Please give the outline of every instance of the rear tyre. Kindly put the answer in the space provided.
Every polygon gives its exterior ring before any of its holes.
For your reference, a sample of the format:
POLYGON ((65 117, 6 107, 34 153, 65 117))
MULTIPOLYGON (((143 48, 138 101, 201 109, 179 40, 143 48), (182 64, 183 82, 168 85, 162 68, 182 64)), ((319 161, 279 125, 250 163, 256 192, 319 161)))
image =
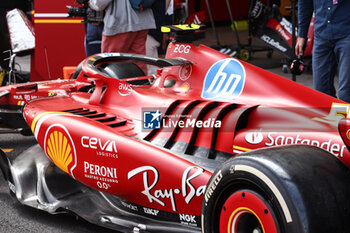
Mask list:
POLYGON ((213 174, 204 197, 202 208, 202 231, 206 233, 230 232, 235 233, 287 233, 326 232, 350 232, 350 224, 347 218, 350 214, 350 205, 348 199, 350 195, 350 171, 341 161, 322 149, 306 146, 290 146, 270 149, 259 150, 235 157, 222 164, 213 174))

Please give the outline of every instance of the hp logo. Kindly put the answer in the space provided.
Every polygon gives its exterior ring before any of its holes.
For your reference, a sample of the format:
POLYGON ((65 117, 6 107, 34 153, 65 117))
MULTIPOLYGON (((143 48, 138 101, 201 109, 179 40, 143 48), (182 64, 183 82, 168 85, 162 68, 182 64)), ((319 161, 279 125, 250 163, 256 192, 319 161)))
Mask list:
POLYGON ((204 80, 202 92, 201 96, 205 99, 224 100, 231 100, 236 98, 240 95, 243 90, 245 82, 246 73, 244 68, 240 62, 234 59, 228 58, 217 62, 210 68, 204 80))

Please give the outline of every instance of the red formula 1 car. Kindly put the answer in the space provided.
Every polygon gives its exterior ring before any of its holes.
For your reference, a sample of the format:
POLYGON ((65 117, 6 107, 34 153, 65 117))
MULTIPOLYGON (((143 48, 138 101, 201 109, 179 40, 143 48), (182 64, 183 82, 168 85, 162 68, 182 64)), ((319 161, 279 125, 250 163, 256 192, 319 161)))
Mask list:
MULTIPOLYGON (((1 118, 4 124, 8 124, 9 115, 19 113, 13 106, 26 102, 22 111, 26 124, 7 126, 25 131, 29 128, 39 143, 11 160, 1 151, 1 167, 11 190, 21 203, 52 213, 72 212, 93 223, 125 232, 213 232, 258 233, 349 232, 350 196, 349 149, 350 142, 348 117, 350 105, 201 45, 197 46, 187 43, 170 43, 165 59, 118 53, 96 55, 85 59, 77 69, 75 79, 66 81, 60 80, 9 86, 0 88, 1 118), (157 75, 146 77, 134 62, 145 62, 159 67, 157 75)), ((193 35, 188 31, 172 27, 168 29, 180 40, 187 40, 193 35)))

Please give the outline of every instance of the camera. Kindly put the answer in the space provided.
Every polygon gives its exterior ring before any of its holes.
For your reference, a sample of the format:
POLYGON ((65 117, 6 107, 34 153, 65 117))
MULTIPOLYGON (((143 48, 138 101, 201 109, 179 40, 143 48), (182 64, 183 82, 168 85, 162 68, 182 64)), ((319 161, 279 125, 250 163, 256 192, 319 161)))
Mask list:
POLYGON ((104 14, 104 12, 102 11, 96 11, 90 8, 88 2, 88 0, 76 0, 77 3, 82 5, 82 7, 72 6, 67 6, 68 10, 68 13, 69 17, 84 17, 84 21, 90 22, 93 23, 99 22, 103 22, 104 14))

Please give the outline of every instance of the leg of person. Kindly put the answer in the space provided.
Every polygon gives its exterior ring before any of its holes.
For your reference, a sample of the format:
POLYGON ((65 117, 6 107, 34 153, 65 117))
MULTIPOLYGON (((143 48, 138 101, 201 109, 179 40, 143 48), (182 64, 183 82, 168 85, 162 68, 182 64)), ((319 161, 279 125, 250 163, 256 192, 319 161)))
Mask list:
POLYGON ((332 42, 315 36, 313 51, 312 63, 313 73, 314 89, 334 97, 336 96, 334 85, 334 78, 336 70, 336 62, 333 50, 333 44, 332 42))
MULTIPOLYGON (((146 45, 146 55, 152 57, 158 57, 158 48, 160 45, 160 43, 156 40, 152 36, 148 34, 147 36, 146 45)), ((148 76, 149 75, 155 74, 158 68, 157 66, 151 65, 147 65, 148 72, 148 76)))
POLYGON ((132 32, 127 32, 123 33, 120 33, 115 35, 109 36, 102 35, 102 42, 101 51, 104 53, 111 53, 115 52, 128 53, 130 52, 130 49, 136 36, 136 34, 132 32))
POLYGON ((148 30, 142 30, 140 31, 134 32, 135 34, 134 40, 131 47, 130 48, 130 53, 142 54, 145 55, 146 51, 146 42, 147 38, 148 30))
POLYGON ((147 35, 146 46, 146 55, 149 56, 154 57, 158 57, 158 48, 160 45, 161 44, 150 35, 147 35))
POLYGON ((340 99, 349 103, 350 103, 350 35, 346 37, 341 39, 340 39, 336 42, 335 51, 336 56, 338 64, 338 95, 339 99, 340 99))
POLYGON ((86 56, 90 56, 94 54, 102 52, 101 51, 101 43, 102 37, 103 23, 99 24, 99 25, 87 22, 86 24, 86 28, 85 45, 86 56))

